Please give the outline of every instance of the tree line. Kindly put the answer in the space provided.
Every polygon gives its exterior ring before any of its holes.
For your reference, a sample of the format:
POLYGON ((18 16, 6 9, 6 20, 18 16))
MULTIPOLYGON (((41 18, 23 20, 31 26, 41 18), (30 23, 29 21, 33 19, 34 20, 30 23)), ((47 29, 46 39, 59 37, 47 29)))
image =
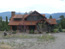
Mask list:
POLYGON ((0 31, 2 31, 6 30, 6 31, 10 30, 10 27, 8 25, 9 21, 8 23, 8 17, 6 15, 6 20, 4 20, 3 21, 2 16, 0 16, 0 31))
MULTIPOLYGON (((59 28, 59 27, 63 29, 65 29, 65 19, 64 15, 61 15, 59 18, 61 19, 59 21, 61 22, 56 24, 58 25, 55 25, 55 28, 59 28)), ((52 19, 52 16, 50 15, 49 19, 52 19)))

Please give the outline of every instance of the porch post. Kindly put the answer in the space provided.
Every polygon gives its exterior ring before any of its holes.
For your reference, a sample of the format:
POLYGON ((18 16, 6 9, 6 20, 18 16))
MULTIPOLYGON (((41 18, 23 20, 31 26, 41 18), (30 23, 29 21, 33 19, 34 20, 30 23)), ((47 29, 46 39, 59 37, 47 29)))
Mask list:
POLYGON ((29 33, 29 27, 27 25, 27 31, 25 32, 29 33))
POLYGON ((12 30, 12 26, 10 26, 11 31, 12 30))
POLYGON ((17 29, 18 31, 18 27, 17 25, 17 29))
POLYGON ((35 30, 37 30, 36 24, 35 26, 35 30))
POLYGON ((27 31, 29 29, 27 25, 27 31))

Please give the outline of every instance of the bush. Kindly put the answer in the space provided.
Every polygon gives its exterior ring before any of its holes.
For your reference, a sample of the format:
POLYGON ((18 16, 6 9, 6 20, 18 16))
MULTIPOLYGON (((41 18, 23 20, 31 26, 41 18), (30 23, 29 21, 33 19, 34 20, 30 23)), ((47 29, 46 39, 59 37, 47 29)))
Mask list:
POLYGON ((45 32, 48 33, 50 32, 45 32))
POLYGON ((58 31, 61 32, 62 32, 62 29, 60 24, 58 31))
POLYGON ((54 29, 53 31, 54 33, 58 32, 58 30, 54 29))
POLYGON ((33 32, 34 34, 34 30, 30 30, 31 35, 33 32))
POLYGON ((63 32, 65 32, 65 29, 62 29, 63 32))
POLYGON ((16 34, 16 31, 13 31, 12 34, 16 34))

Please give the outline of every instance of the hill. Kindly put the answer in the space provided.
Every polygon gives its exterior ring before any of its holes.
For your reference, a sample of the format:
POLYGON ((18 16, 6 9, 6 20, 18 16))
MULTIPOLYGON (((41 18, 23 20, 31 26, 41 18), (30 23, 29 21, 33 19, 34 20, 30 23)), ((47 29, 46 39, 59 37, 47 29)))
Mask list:
MULTIPOLYGON (((61 15, 64 15, 65 17, 65 13, 54 13, 50 14, 48 13, 44 13, 48 19, 51 14, 52 16, 52 18, 58 19, 61 15)), ((11 16, 11 12, 2 12, 1 14, 0 12, 0 17, 1 15, 4 21, 6 17, 7 16, 9 20, 11 16)), ((16 14, 25 14, 23 13, 17 13, 16 11, 16 14)), ((42 12, 41 14, 43 14, 42 12)))

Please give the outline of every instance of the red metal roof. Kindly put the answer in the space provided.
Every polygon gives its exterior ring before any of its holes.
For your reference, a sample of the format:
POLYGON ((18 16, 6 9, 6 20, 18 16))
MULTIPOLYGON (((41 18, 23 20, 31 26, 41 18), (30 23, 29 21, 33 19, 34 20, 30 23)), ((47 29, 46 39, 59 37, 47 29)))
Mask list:
MULTIPOLYGON (((39 21, 10 21, 8 25, 36 25, 38 22, 39 21)), ((56 19, 46 19, 46 22, 50 24, 57 24, 56 21, 56 19)))
POLYGON ((23 15, 14 15, 13 19, 14 18, 23 18, 23 15))
POLYGON ((17 14, 19 15, 14 15, 13 18, 26 18, 28 15, 27 14, 23 15, 17 14))
POLYGON ((37 21, 10 21, 8 25, 36 25, 37 21))
POLYGON ((50 24, 57 24, 56 19, 46 19, 46 23, 47 22, 50 24))
MULTIPOLYGON (((8 25, 37 25, 35 24, 39 22, 37 21, 25 21, 23 20, 31 14, 28 15, 28 14, 23 15, 19 14, 17 15, 12 16, 8 25), (24 18, 20 21, 16 21, 12 20, 15 18, 24 18)), ((46 19, 45 19, 47 23, 52 24, 57 24, 56 21, 56 19, 48 19, 45 17, 45 14, 41 14, 43 15, 39 14, 42 16, 46 18, 46 19)), ((40 19, 39 21, 41 21, 40 19)), ((42 20, 43 20, 43 19, 42 18, 42 20)))

